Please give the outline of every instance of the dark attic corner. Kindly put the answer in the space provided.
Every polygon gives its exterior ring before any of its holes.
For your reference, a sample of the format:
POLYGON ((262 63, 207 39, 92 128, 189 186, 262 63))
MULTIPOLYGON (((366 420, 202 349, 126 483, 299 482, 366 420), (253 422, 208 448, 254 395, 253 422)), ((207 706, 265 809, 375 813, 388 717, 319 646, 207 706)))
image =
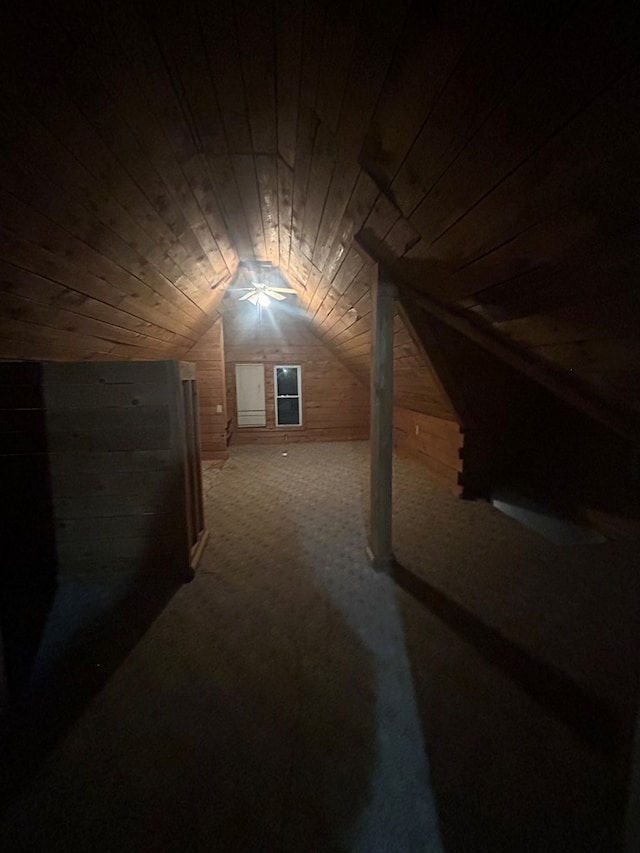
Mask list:
POLYGON ((3 4, 0 24, 0 850, 12 853, 145 850, 396 853, 636 853, 640 848, 639 650, 640 402, 638 23, 634 4, 419 2, 95 0, 88 2, 3 4))

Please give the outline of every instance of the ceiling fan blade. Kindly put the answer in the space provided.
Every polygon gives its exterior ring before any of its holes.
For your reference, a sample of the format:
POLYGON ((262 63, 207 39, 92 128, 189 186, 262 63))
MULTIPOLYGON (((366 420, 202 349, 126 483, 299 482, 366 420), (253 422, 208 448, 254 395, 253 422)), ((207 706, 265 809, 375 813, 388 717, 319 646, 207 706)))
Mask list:
POLYGON ((282 293, 294 293, 298 292, 291 288, 272 286, 274 287, 269 287, 269 290, 282 293))
POLYGON ((266 294, 270 298, 280 301, 286 300, 286 297, 280 293, 276 292, 270 288, 265 288, 262 292, 266 294))
POLYGON ((238 301, 243 301, 248 299, 250 300, 255 296, 255 292, 252 288, 250 291, 241 296, 240 296, 238 301))
POLYGON ((260 295, 255 292, 249 294, 245 297, 241 297, 241 299, 248 299, 252 304, 257 305, 258 303, 258 296, 260 295))

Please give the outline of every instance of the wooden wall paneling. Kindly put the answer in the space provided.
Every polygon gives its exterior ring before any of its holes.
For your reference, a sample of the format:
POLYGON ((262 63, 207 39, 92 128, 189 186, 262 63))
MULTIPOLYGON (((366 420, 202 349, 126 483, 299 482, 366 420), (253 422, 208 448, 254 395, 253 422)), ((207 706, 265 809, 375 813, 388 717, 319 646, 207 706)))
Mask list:
MULTIPOLYGON (((31 300, 38 306, 46 306, 55 310, 63 309, 76 315, 78 323, 85 317, 107 323, 118 329, 124 329, 134 333, 145 340, 145 344, 152 348, 162 347, 165 351, 177 349, 182 345, 190 345, 190 339, 177 334, 132 314, 122 308, 118 308, 88 296, 45 275, 35 274, 12 263, 8 264, 0 260, 0 271, 3 277, 0 293, 14 295, 31 300)), ((41 268, 50 275, 58 275, 55 271, 48 268, 46 264, 40 264, 41 268)), ((113 301, 113 291, 109 296, 113 301)), ((36 262, 33 266, 39 266, 36 262)))
MULTIPOLYGON (((158 20, 153 24, 158 42, 158 48, 168 81, 164 80, 165 74, 157 75, 151 83, 167 89, 167 81, 180 110, 170 110, 165 122, 171 127, 181 119, 185 129, 182 139, 170 134, 186 182, 172 184, 174 194, 180 202, 189 226, 182 236, 182 240, 189 242, 191 259, 202 266, 205 279, 211 284, 235 268, 236 257, 214 193, 206 152, 218 153, 224 150, 224 137, 221 133, 217 105, 209 79, 207 62, 200 36, 198 23, 191 5, 185 9, 181 7, 168 33, 158 20)), ((173 100, 168 90, 165 95, 168 109, 173 100)))
POLYGON ((370 315, 367 319, 366 327, 346 343, 342 344, 338 341, 330 341, 346 359, 356 359, 362 356, 365 360, 370 356, 371 348, 371 318, 370 315))
POLYGON ((323 268, 328 278, 332 279, 335 273, 352 243, 354 235, 360 231, 362 224, 368 215, 379 193, 378 188, 368 174, 364 171, 360 170, 347 204, 340 226, 337 232, 323 268))
POLYGON ((540 384, 562 399, 620 435, 635 441, 639 431, 635 419, 608 401, 599 398, 593 391, 583 387, 569 376, 536 358, 471 320, 462 313, 453 312, 436 301, 404 285, 402 292, 405 305, 410 300, 440 322, 445 324, 507 364, 540 384))
MULTIPOLYGON (((338 296, 342 296, 344 292, 363 265, 363 260, 355 248, 351 248, 345 256, 334 277, 331 281, 324 277, 324 287, 319 287, 316 296, 316 317, 323 306, 324 300, 329 292, 333 290, 338 296)), ((315 325, 320 326, 321 322, 317 320, 315 325)))
MULTIPOLYGON (((547 345, 535 347, 533 351, 537 354, 570 372, 584 378, 609 400, 631 407, 637 412, 640 408, 640 388, 633 378, 638 372, 636 367, 640 353, 640 342, 635 335, 633 339, 616 338, 589 340, 547 345), (623 380, 619 388, 617 382, 620 374, 623 380)), ((618 425, 617 433, 634 435, 631 430, 624 430, 618 425)), ((604 418, 596 418, 604 422, 604 418)))
POLYGON ((404 214, 409 217, 433 187, 481 125, 522 75, 529 70, 532 61, 541 51, 544 58, 545 42, 561 25, 568 12, 566 5, 560 4, 545 15, 532 15, 525 8, 508 10, 501 4, 484 8, 477 4, 470 13, 467 26, 459 27, 459 39, 474 28, 466 49, 452 69, 441 96, 436 100, 392 185, 392 192, 404 214))
POLYGON ((145 350, 135 347, 89 336, 76 331, 63 330, 26 321, 4 317, 0 324, 2 335, 8 341, 19 341, 22 346, 21 358, 28 358, 29 345, 40 348, 45 344, 50 345, 53 351, 62 349, 75 352, 75 358, 88 357, 93 358, 101 354, 118 358, 129 358, 144 357, 145 350))
POLYGON ((315 109, 321 123, 325 125, 333 135, 337 132, 345 90, 349 76, 353 53, 354 45, 361 22, 361 14, 362 0, 347 4, 342 3, 337 0, 331 0, 327 3, 322 40, 322 52, 319 77, 315 103, 315 109))
MULTIPOLYGON (((110 181, 109 186, 122 205, 151 235, 159 250, 166 253, 190 278, 198 275, 194 259, 182 241, 187 226, 185 218, 144 150, 156 150, 157 140, 162 138, 162 132, 154 134, 152 143, 140 120, 144 114, 135 94, 120 78, 120 71, 127 63, 121 58, 105 30, 84 43, 68 73, 65 81, 78 107, 122 166, 117 181, 110 181), (94 77, 87 77, 86 67, 94 68, 94 77), (137 138, 132 129, 137 127, 139 131, 137 138)), ((214 236, 228 268, 235 266, 235 253, 225 232, 219 226, 221 219, 217 212, 214 199, 208 199, 215 216, 214 236)))
POLYGON ((85 335, 110 342, 124 344, 161 354, 167 351, 167 344, 134 331, 59 308, 52 312, 49 306, 39 304, 30 298, 0 291, 0 311, 3 323, 10 319, 20 320, 38 326, 61 329, 73 332, 80 330, 85 335))
POLYGON ((235 390, 234 363, 262 362, 265 366, 265 383, 267 414, 267 427, 263 429, 254 428, 234 429, 233 441, 242 443, 256 441, 285 441, 296 441, 365 438, 368 420, 368 401, 366 387, 325 346, 317 335, 311 332, 304 317, 273 308, 273 322, 264 319, 260 323, 254 307, 241 304, 225 313, 225 350, 228 405, 229 416, 235 420, 235 390), (299 428, 275 428, 273 376, 274 364, 302 364, 303 425, 299 428))
POLYGON ((219 202, 222 215, 229 225, 239 261, 254 257, 254 248, 247 218, 231 157, 226 155, 209 155, 207 159, 215 185, 216 197, 219 202))
MULTIPOLYGON (((364 167, 375 179, 380 188, 387 189, 400 169, 411 147, 445 87, 484 9, 472 0, 458 0, 458 2, 439 2, 436 8, 414 4, 400 34, 386 80, 365 137, 360 157, 364 167)), ((421 170, 407 171, 406 179, 409 187, 419 183, 421 170)), ((399 185, 396 191, 401 194, 399 185)))
POLYGON ((274 7, 273 0, 255 3, 250 0, 236 0, 235 4, 239 46, 242 63, 243 76, 252 142, 252 148, 255 155, 277 155, 277 132, 275 83, 276 77, 275 58, 274 7))
POLYGON ((325 334, 330 326, 340 317, 340 303, 342 298, 364 266, 363 258, 355 249, 351 249, 345 258, 329 289, 332 294, 336 294, 335 302, 328 301, 327 296, 314 316, 314 323, 321 333, 325 334))
MULTIPOLYGON (((556 311, 571 306, 574 311, 576 306, 599 302, 598 311, 617 311, 618 300, 624 301, 635 292, 636 269, 640 259, 640 253, 635 236, 636 231, 634 225, 628 225, 621 230, 611 233, 606 243, 601 240, 592 244, 588 251, 582 245, 579 252, 574 248, 558 263, 537 263, 531 268, 477 290, 474 294, 459 301, 460 307, 471 310, 490 321, 506 321, 533 314, 556 311)), ((483 282, 482 260, 474 263, 477 279, 483 282)), ((500 249, 486 257, 494 263, 500 249)), ((486 278, 490 282, 496 279, 495 272, 490 271, 486 278)))
POLYGON ((466 428, 472 428, 477 414, 473 407, 470 407, 468 397, 464 389, 464 384, 459 381, 457 365, 449 363, 450 353, 444 350, 439 339, 434 332, 428 316, 414 304, 407 301, 401 296, 398 302, 399 314, 405 323, 405 327, 410 333, 423 360, 429 367, 441 393, 441 400, 449 405, 452 418, 460 423, 466 428))
MULTIPOLYGON (((144 282, 134 276, 101 253, 93 249, 27 205, 0 189, 0 223, 8 230, 19 235, 30 235, 33 240, 41 243, 44 249, 85 269, 94 277, 107 281, 112 287, 120 290, 122 294, 140 302, 140 314, 147 317, 146 306, 150 306, 152 319, 164 315, 170 319, 171 327, 189 335, 194 320, 202 317, 202 312, 193 305, 193 312, 187 313, 180 307, 163 299, 144 282)), ((80 273, 77 278, 82 281, 80 273)))
POLYGON ((318 86, 322 44, 322 39, 317 36, 324 30, 326 1, 322 0, 315 0, 305 6, 302 39, 302 62, 300 76, 300 96, 297 120, 296 147, 296 157, 294 173, 292 216, 292 241, 290 257, 291 271, 304 286, 311 272, 310 259, 305 259, 300 249, 303 232, 303 224, 314 141, 319 124, 315 109, 316 95, 318 86))
POLYGON ((368 266, 363 265, 348 285, 337 303, 333 312, 326 319, 323 330, 323 336, 329 340, 341 332, 347 331, 361 316, 358 310, 358 304, 362 301, 362 305, 366 304, 370 292, 371 282, 371 272, 368 266))
MULTIPOLYGON (((202 148, 202 166, 193 165, 194 172, 203 167, 208 176, 211 189, 204 194, 200 204, 206 212, 211 205, 214 210, 214 222, 223 222, 228 232, 233 251, 231 261, 234 266, 237 257, 246 258, 252 256, 252 245, 229 153, 250 154, 252 149, 233 3, 216 3, 214 10, 211 4, 196 3, 197 22, 190 22, 198 31, 185 40, 185 50, 192 55, 186 60, 181 57, 176 63, 183 76, 187 74, 184 85, 185 97, 189 100, 191 116, 202 148), (197 53, 197 62, 194 66, 194 49, 197 53)), ((173 43, 170 35, 167 42, 169 46, 173 43)))
POLYGON ((632 35, 603 5, 598 15, 579 22, 572 18, 567 31, 559 30, 546 61, 537 63, 511 90, 508 98, 494 114, 480 128, 469 145, 464 149, 410 218, 413 225, 431 243, 457 222, 496 186, 549 141, 600 92, 610 86, 631 63, 633 54, 632 35), (612 41, 600 63, 592 63, 592 54, 607 32, 611 34, 612 41), (563 80, 561 88, 553 81, 563 80))
POLYGON ((369 334, 371 327, 371 297, 369 292, 363 296, 355 306, 359 317, 356 321, 347 328, 341 330, 335 335, 329 337, 341 350, 345 351, 359 345, 358 339, 363 335, 365 336, 369 334))
POLYGON ((446 412, 446 416, 460 422, 466 410, 463 402, 458 401, 458 409, 447 389, 447 385, 452 386, 452 379, 447 372, 445 360, 441 357, 436 340, 430 335, 428 327, 423 327, 423 334, 414 326, 413 321, 414 314, 409 314, 401 298, 397 302, 397 321, 398 339, 411 355, 417 358, 429 375, 429 380, 432 384, 442 412, 446 412), (440 376, 434 359, 437 359, 442 376, 440 376))
POLYGON ((240 48, 236 24, 234 0, 222 0, 214 5, 206 0, 197 0, 197 8, 202 37, 209 64, 211 81, 214 86, 229 153, 248 154, 252 152, 252 146, 245 89, 242 72, 240 48))
MULTIPOLYGON (((296 159, 296 140, 302 59, 302 44, 304 21, 304 5, 294 0, 275 0, 274 24, 275 28, 277 134, 279 166, 285 166, 288 174, 292 177, 296 159)), ((288 249, 282 254, 286 259, 282 266, 288 268, 288 249)), ((292 179, 289 191, 289 208, 292 185, 292 179)))
MULTIPOLYGON (((293 169, 289 167, 282 157, 278 157, 276 164, 277 176, 278 231, 279 247, 279 261, 282 271, 290 272, 290 258, 292 239, 292 216, 293 182, 294 176, 293 169)), ((293 280, 298 281, 294 276, 293 280)))
POLYGON ((447 389, 456 401, 461 397, 465 407, 463 421, 465 438, 462 481, 467 495, 487 495, 499 487, 507 487, 547 502, 555 502, 557 510, 576 514, 580 507, 608 504, 624 515, 629 513, 632 488, 628 473, 630 463, 622 461, 631 451, 634 436, 623 437, 589 418, 504 362, 431 316, 428 325, 443 357, 452 383, 447 389))
POLYGON ((397 313, 394 319, 394 405, 405 410, 412 410, 416 418, 418 412, 440 419, 455 421, 459 419, 427 353, 400 302, 396 303, 397 313))
POLYGON ((293 179, 292 212, 292 235, 289 262, 289 268, 294 276, 304 285, 307 281, 311 271, 309 259, 305 259, 302 254, 301 245, 311 164, 315 137, 319 126, 315 112, 305 101, 301 99, 298 115, 298 121, 296 151, 296 163, 293 179))
POLYGON ((463 437, 459 425, 452 421, 427 415, 395 406, 393 414, 394 438, 394 450, 402 456, 408 456, 421 464, 440 482, 457 496, 463 492, 458 480, 463 468, 461 457, 463 446, 463 437))
MULTIPOLYGON (((118 2, 110 5, 108 18, 111 29, 126 58, 124 64, 128 76, 135 72, 138 79, 139 95, 146 96, 146 107, 131 110, 131 98, 123 79, 119 86, 126 94, 120 99, 128 107, 128 114, 153 157, 153 161, 189 226, 182 236, 191 246, 191 255, 200 266, 205 280, 210 284, 224 260, 211 229, 207 224, 215 212, 212 208, 205 215, 193 191, 198 184, 209 185, 208 175, 201 169, 195 178, 188 169, 186 173, 180 166, 194 160, 200 163, 198 134, 192 116, 181 100, 181 84, 172 51, 185 60, 185 39, 173 38, 173 31, 165 32, 166 18, 154 14, 152 7, 146 7, 147 21, 127 12, 118 2), (158 130, 153 134, 153 123, 159 125, 158 130), (213 264, 209 262, 209 251, 213 259, 213 264), (155 35, 149 36, 148 26, 155 35), (201 228, 203 221, 207 227, 201 228)), ((203 73, 205 66, 199 47, 200 41, 195 37, 187 68, 195 55, 200 61, 199 70, 203 73)), ((194 19, 183 17, 183 22, 192 24, 191 32, 195 31, 194 19)), ((214 230, 226 231, 219 220, 214 226, 214 230)), ((120 67, 115 66, 115 79, 122 78, 120 67)), ((209 298, 208 288, 204 288, 205 298, 209 298)))
MULTIPOLYGON (((104 208, 104 199, 117 194, 121 182, 128 183, 128 176, 106 148, 98 135, 68 96, 67 90, 74 91, 73 77, 65 80, 66 89, 47 87, 46 94, 32 99, 33 106, 54 137, 61 141, 53 143, 59 146, 63 144, 71 149, 76 159, 75 163, 67 157, 61 156, 61 163, 70 162, 71 174, 76 173, 69 182, 72 187, 80 180, 88 201, 94 210, 104 208), (100 176, 98 182, 92 175, 100 176), (88 162, 88 169, 81 165, 88 162)), ((153 258, 160 274, 175 283, 179 281, 192 297, 197 291, 197 286, 178 272, 176 264, 163 253, 156 253, 153 258)), ((138 259, 139 274, 147 278, 158 287, 166 287, 161 276, 158 280, 154 267, 143 259, 138 259)), ((106 239, 112 227, 118 220, 112 209, 104 214, 109 227, 103 230, 102 239, 106 239)), ((193 266, 195 259, 192 252, 185 252, 182 258, 193 266)), ((85 95, 85 102, 92 99, 90 95, 85 95)), ((137 249, 141 246, 137 242, 133 248, 137 249)), ((121 231, 128 232, 128 226, 121 231)), ((31 130, 30 135, 36 137, 31 130)))
POLYGON ((306 283, 306 287, 304 292, 301 296, 301 302, 307 314, 309 322, 311 318, 310 312, 313 301, 320 285, 322 281, 322 271, 312 265, 309 277, 306 283))
POLYGON ((257 180, 255 158, 251 155, 232 155, 231 159, 234 173, 249 230, 252 246, 252 255, 261 260, 267 260, 267 252, 258 184, 257 180))
POLYGON ((310 262, 313 257, 315 245, 327 193, 335 165, 337 152, 337 142, 334 133, 328 125, 320 121, 315 134, 309 174, 309 180, 305 202, 304 215, 300 243, 300 251, 310 262))
POLYGON ((202 455, 204 459, 227 457, 227 399, 225 383, 225 360, 223 322, 222 318, 218 318, 212 326, 185 356, 188 361, 195 363, 198 386, 201 442, 202 455))
MULTIPOLYGON (((309 323, 360 377, 366 373, 371 324, 363 280, 350 270, 355 235, 408 286, 432 298, 430 310, 508 362, 593 414, 585 398, 594 397, 600 413, 637 406, 636 198, 640 189, 637 165, 639 74, 631 10, 560 4, 540 15, 529 10, 457 0, 423 9, 418 4, 310 2, 278 0, 257 6, 238 0, 130 4, 116 0, 101 9, 84 4, 73 16, 16 14, 8 27, 14 34, 1 57, 3 79, 0 261, 8 265, 0 299, 6 321, 2 352, 62 357, 143 358, 184 353, 211 325, 237 257, 257 256, 277 261, 298 291, 309 323), (452 314, 438 314, 444 303, 455 303, 452 314)), ((398 343, 398 369, 403 398, 413 406, 436 406, 437 398, 421 379, 412 391, 408 379, 420 362, 398 343)))
POLYGON ((342 261, 331 280, 325 275, 321 277, 312 299, 307 308, 307 312, 314 326, 320 328, 324 317, 331 312, 355 274, 353 270, 358 270, 362 264, 362 260, 354 249, 344 255, 342 261))
POLYGON ((313 316, 312 322, 319 330, 322 335, 322 323, 324 319, 333 309, 340 297, 340 292, 334 287, 332 283, 328 283, 327 287, 323 291, 323 293, 319 300, 319 304, 313 316))
POLYGON ((108 258, 131 274, 150 285, 156 293, 178 305, 183 310, 191 311, 193 306, 178 297, 183 295, 192 302, 190 293, 184 283, 184 276, 177 270, 174 281, 168 280, 162 273, 158 273, 136 249, 131 249, 119 236, 93 217, 91 211, 80 202, 65 198, 65 192, 54 186, 48 186, 48 182, 44 176, 30 185, 36 192, 29 193, 30 184, 24 181, 8 180, 5 173, 3 180, 5 187, 11 190, 17 195, 30 201, 51 219, 62 226, 92 249, 108 258))
MULTIPOLYGON (((570 270, 571 262, 584 266, 578 257, 593 253, 594 212, 586 210, 581 211, 573 204, 569 204, 545 217, 542 221, 524 229, 497 246, 492 246, 485 252, 463 264, 449 276, 445 282, 436 282, 432 292, 446 301, 457 301, 460 305, 475 304, 473 298, 476 293, 487 289, 498 283, 503 291, 507 289, 509 280, 519 279, 511 284, 518 292, 521 277, 530 272, 537 270, 542 279, 553 274, 554 267, 564 265, 566 281, 556 288, 556 300, 564 298, 563 293, 567 290, 571 291, 574 272, 570 270)), ((593 279, 596 270, 592 270, 588 278, 593 279)))
MULTIPOLYGON (((51 136, 43 139, 43 146, 56 152, 56 160, 42 164, 48 174, 55 174, 60 168, 62 184, 50 185, 48 177, 32 165, 25 168, 32 173, 4 170, 2 178, 3 185, 15 195, 40 210, 55 222, 59 223, 85 243, 145 281, 166 299, 196 317, 199 313, 187 298, 180 293, 162 273, 155 273, 143 257, 108 226, 96 218, 91 208, 96 209, 95 202, 90 208, 91 198, 104 198, 104 191, 87 196, 86 203, 77 196, 68 197, 79 172, 83 171, 79 164, 61 154, 59 168, 57 155, 62 147, 51 136), (67 173, 63 172, 67 163, 67 173)), ((33 139, 43 136, 31 123, 24 126, 24 133, 33 139)), ((105 219, 113 225, 115 212, 111 210, 105 213, 105 219)), ((126 232, 130 220, 126 213, 122 231, 126 232)), ((36 163, 40 159, 41 148, 34 151, 36 163)), ((14 151, 21 151, 21 146, 16 139, 14 151)), ((129 237, 131 241, 137 234, 133 227, 129 237)))
POLYGON ((312 295, 307 306, 307 314, 311 323, 313 323, 313 319, 327 291, 330 287, 330 282, 322 272, 321 270, 318 270, 317 283, 312 295))
MULTIPOLYGON (((456 247, 457 263, 463 265, 530 229, 565 208, 565 213, 539 242, 539 254, 545 259, 545 249, 552 260, 562 252, 563 239, 569 249, 582 239, 587 246, 599 218, 611 214, 613 224, 616 220, 616 205, 625 205, 625 192, 623 175, 634 173, 640 127, 636 111, 626 111, 623 105, 640 97, 640 72, 627 75, 616 85, 591 102, 587 109, 577 116, 464 217, 459 226, 465 230, 465 252, 456 247), (514 210, 512 200, 522 192, 527 187, 527 205, 514 210), (573 215, 566 218, 567 206, 573 215)), ((437 243, 439 252, 450 253, 457 229, 453 228, 437 243)))
POLYGON ((327 259, 359 174, 357 157, 391 59, 393 49, 402 24, 407 4, 403 3, 393 5, 382 3, 372 5, 358 30, 348 84, 345 93, 336 138, 339 146, 336 163, 323 212, 312 261, 322 267, 327 259))
MULTIPOLYGON (((5 274, 2 288, 3 292, 20 295, 37 303, 48 304, 54 313, 58 308, 67 308, 78 315, 76 328, 82 328, 83 317, 91 317, 119 327, 130 328, 135 331, 139 329, 152 339, 154 348, 156 340, 166 340, 166 352, 178 352, 181 348, 190 346, 190 339, 183 335, 153 327, 148 321, 139 319, 133 312, 136 308, 135 304, 130 307, 130 311, 125 313, 128 306, 126 298, 121 298, 119 302, 123 310, 113 310, 110 305, 89 298, 82 293, 18 267, 10 265, 0 264, 5 274)), ((145 317, 151 312, 140 311, 145 317)))
MULTIPOLYGON (((91 156, 83 155, 94 168, 94 174, 66 148, 72 143, 67 132, 63 142, 33 116, 27 113, 17 101, 11 101, 11 117, 4 126, 3 136, 7 142, 6 130, 9 125, 14 136, 10 143, 13 152, 8 154, 14 161, 15 174, 7 174, 8 168, 3 169, 3 180, 11 178, 16 182, 12 190, 20 195, 20 178, 25 184, 25 198, 38 198, 44 195, 48 204, 57 203, 75 225, 77 218, 76 209, 90 213, 90 220, 97 219, 105 230, 113 229, 130 247, 148 258, 156 244, 142 226, 144 219, 137 208, 133 213, 118 201, 120 183, 131 183, 124 169, 116 176, 116 169, 106 154, 101 163, 95 152, 101 148, 99 139, 91 146, 91 156), (108 182, 96 177, 95 173, 109 177, 108 182), (47 196, 45 190, 50 182, 52 185, 47 196)), ((181 273, 175 274, 175 264, 164 254, 158 265, 159 272, 174 282, 181 273)))
POLYGON ((370 328, 370 319, 371 307, 370 292, 368 291, 343 316, 323 337, 325 341, 339 347, 341 351, 362 333, 367 334, 370 328))
POLYGON ((354 185, 341 222, 327 256, 323 269, 326 276, 331 280, 335 275, 353 241, 354 234, 359 231, 362 223, 368 214, 378 194, 378 189, 366 173, 361 170, 354 185))
POLYGON ((41 361, 48 360, 72 360, 80 358, 99 358, 103 359, 116 358, 109 353, 99 353, 99 347, 95 346, 88 347, 84 346, 80 349, 73 348, 52 340, 46 336, 42 337, 35 337, 23 336, 18 329, 13 337, 8 333, 2 333, 2 358, 9 360, 24 360, 28 361, 35 360, 41 361))
MULTIPOLYGON (((170 300, 182 310, 188 312, 192 317, 196 317, 200 316, 200 311, 178 291, 171 287, 165 279, 161 279, 159 288, 156 280, 151 283, 158 288, 160 294, 164 298, 170 300)), ((96 240, 100 240, 100 227, 97 223, 93 229, 80 231, 80 239, 96 240)), ((56 216, 56 211, 61 212, 64 217, 64 208, 56 207, 51 208, 51 202, 56 193, 52 192, 49 196, 49 211, 52 216, 56 216)), ((42 206, 43 196, 34 193, 33 200, 36 205, 42 206)), ((76 215, 72 216, 69 212, 68 221, 68 227, 72 227, 70 223, 80 221, 76 215)), ((50 226, 50 222, 40 219, 40 225, 44 225, 45 228, 50 226)), ((75 244, 80 248, 75 254, 80 256, 82 249, 81 243, 75 244)), ((85 211, 85 217, 90 223, 92 218, 89 213, 85 211)), ((28 210, 23 206, 20 213, 25 214, 28 210)), ((121 257, 117 256, 117 262, 123 263, 121 257)), ((14 209, 18 206, 15 200, 12 205, 14 209)), ((123 270, 119 269, 118 273, 122 278, 123 270)), ((35 226, 35 218, 31 216, 31 221, 35 226)), ((92 251, 102 253, 99 248, 92 251)), ((144 272, 140 270, 141 277, 144 277, 144 272)), ((33 183, 31 187, 36 187, 33 183)), ((112 275, 112 279, 117 277, 112 275)), ((75 230, 78 231, 77 225, 75 230)), ((24 195, 28 195, 25 191, 24 195)))
POLYGON ((604 336, 610 339, 618 337, 638 338, 638 304, 621 299, 612 315, 613 323, 611 328, 607 328, 606 315, 609 304, 608 300, 597 301, 593 304, 579 303, 575 306, 571 305, 548 314, 531 314, 525 317, 495 323, 495 327, 511 339, 532 348, 555 344, 560 345, 576 342, 587 342, 591 340, 602 340, 604 336), (600 309, 605 315, 605 321, 600 325, 598 314, 600 309))
POLYGON ((301 245, 302 251, 307 258, 315 260, 314 252, 320 224, 341 141, 337 138, 339 119, 352 59, 352 53, 359 26, 361 4, 357 2, 346 5, 335 2, 328 2, 325 16, 320 67, 315 103, 315 111, 320 123, 314 141, 310 177, 310 188, 306 202, 301 245))
POLYGON ((279 195, 278 163, 275 155, 256 155, 255 161, 264 235, 266 250, 266 257, 275 267, 280 266, 279 212, 278 193, 279 195))

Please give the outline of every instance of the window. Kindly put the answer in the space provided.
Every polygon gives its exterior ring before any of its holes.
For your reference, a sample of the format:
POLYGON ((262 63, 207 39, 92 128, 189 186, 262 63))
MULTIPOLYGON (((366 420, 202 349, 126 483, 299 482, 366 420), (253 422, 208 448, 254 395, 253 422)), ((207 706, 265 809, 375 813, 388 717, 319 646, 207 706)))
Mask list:
POLYGON ((301 399, 301 367, 297 365, 277 365, 274 369, 274 379, 276 426, 300 426, 302 422, 301 399))

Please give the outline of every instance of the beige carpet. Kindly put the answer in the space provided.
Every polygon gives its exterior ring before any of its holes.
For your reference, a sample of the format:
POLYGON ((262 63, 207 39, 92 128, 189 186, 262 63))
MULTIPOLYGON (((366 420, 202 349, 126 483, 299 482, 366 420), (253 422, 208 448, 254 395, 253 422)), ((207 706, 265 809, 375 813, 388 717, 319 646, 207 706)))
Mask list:
POLYGON ((207 515, 211 537, 195 580, 179 591, 45 763, 27 791, 11 805, 0 828, 2 851, 345 851, 446 851, 452 853, 615 851, 624 799, 624 774, 636 687, 640 590, 629 544, 556 547, 485 504, 456 501, 411 463, 398 459, 395 472, 395 580, 373 573, 364 559, 368 450, 363 442, 236 449, 222 470, 205 470, 207 515))

